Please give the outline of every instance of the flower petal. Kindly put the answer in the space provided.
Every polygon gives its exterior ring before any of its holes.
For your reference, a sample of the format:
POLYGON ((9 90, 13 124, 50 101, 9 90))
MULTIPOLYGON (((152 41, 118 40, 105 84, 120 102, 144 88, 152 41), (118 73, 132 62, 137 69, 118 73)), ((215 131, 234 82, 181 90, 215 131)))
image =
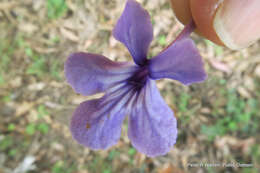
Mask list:
POLYGON ((132 86, 127 85, 127 83, 121 83, 109 89, 109 90, 102 98, 94 100, 86 101, 80 104, 80 105, 75 111, 71 121, 71 128, 72 135, 77 142, 83 145, 92 149, 105 149, 113 145, 117 142, 120 137, 121 131, 121 125, 124 119, 127 112, 127 106, 134 94, 132 86))
POLYGON ((154 81, 149 80, 145 86, 139 94, 136 104, 132 110, 129 119, 129 124, 128 135, 131 141, 133 146, 140 152, 144 153, 148 156, 152 157, 166 154, 175 143, 177 136, 177 123, 173 113, 170 108, 166 105, 157 88, 154 81))
POLYGON ((138 3, 134 0, 128 0, 126 6, 122 15, 118 21, 113 31, 113 34, 115 38, 121 42, 127 47, 131 54, 136 64, 141 65, 142 67, 147 60, 146 55, 147 57, 147 53, 151 40, 152 42, 153 36, 153 30, 152 26, 148 12, 143 9, 139 3, 138 3))
POLYGON ((65 64, 65 75, 68 82, 75 91, 75 92, 79 93, 83 95, 90 95, 105 91, 108 88, 121 81, 125 80, 130 77, 135 70, 137 66, 130 65, 129 63, 124 63, 114 62, 101 55, 79 52, 80 53, 75 53, 71 55, 67 60, 65 64))
POLYGON ((77 142, 83 145, 92 149, 105 149, 113 145, 117 142, 120 137, 121 133, 121 125, 125 116, 124 110, 119 110, 112 113, 108 111, 111 105, 104 106, 100 104, 101 100, 97 99, 93 100, 82 102, 79 107, 75 111, 71 121, 71 128, 72 135, 77 142))
POLYGON ((177 80, 186 85, 196 82, 200 82, 206 79, 207 76, 204 70, 203 65, 204 65, 201 57, 195 45, 192 40, 188 38, 185 38, 177 41, 165 50, 155 57, 151 59, 149 66, 150 76, 152 79, 169 78, 177 80))

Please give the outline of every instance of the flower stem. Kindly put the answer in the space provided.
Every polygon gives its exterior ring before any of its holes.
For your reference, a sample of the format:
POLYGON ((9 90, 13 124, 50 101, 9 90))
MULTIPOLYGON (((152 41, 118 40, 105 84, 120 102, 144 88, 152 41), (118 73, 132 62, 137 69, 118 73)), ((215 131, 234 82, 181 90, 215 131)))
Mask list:
POLYGON ((170 43, 166 48, 164 48, 162 52, 165 50, 177 41, 185 38, 189 37, 191 33, 195 30, 196 26, 193 20, 191 20, 184 28, 181 32, 177 37, 177 38, 170 43))
POLYGON ((180 40, 184 38, 185 38, 189 37, 191 33, 195 30, 196 26, 193 20, 191 20, 184 28, 182 31, 173 42, 180 40))

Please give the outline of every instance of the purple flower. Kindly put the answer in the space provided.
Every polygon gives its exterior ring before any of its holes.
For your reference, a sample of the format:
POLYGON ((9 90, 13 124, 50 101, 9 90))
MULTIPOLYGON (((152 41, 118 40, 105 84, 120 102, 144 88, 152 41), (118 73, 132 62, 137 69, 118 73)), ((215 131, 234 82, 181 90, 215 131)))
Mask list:
POLYGON ((125 45, 131 54, 135 63, 125 62, 114 62, 101 55, 80 52, 72 54, 65 63, 65 73, 68 82, 76 92, 86 96, 102 92, 106 94, 101 98, 83 102, 79 106, 75 111, 71 121, 71 131, 73 136, 77 142, 92 149, 105 149, 117 143, 121 134, 121 126, 126 115, 128 115, 128 136, 133 146, 139 151, 151 157, 166 154, 175 143, 177 136, 177 123, 174 114, 164 101, 157 88, 154 80, 164 78, 169 78, 177 80, 184 84, 203 81, 206 77, 201 58, 192 40, 188 37, 193 27, 187 27, 179 37, 168 47, 159 54, 151 59, 147 59, 147 53, 150 43, 153 38, 153 30, 149 15, 135 0, 128 0, 123 13, 114 29, 113 33, 114 37, 125 45))

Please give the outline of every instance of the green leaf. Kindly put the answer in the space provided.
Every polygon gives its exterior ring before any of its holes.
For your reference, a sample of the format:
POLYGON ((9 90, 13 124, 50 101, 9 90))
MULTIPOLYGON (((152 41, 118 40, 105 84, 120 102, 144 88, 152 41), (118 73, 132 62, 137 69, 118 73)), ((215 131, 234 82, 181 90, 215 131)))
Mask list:
POLYGON ((5 138, 0 141, 0 150, 5 150, 13 144, 13 140, 10 136, 6 136, 5 138))
POLYGON ((26 73, 32 75, 38 75, 36 76, 41 77, 46 71, 46 61, 44 57, 39 57, 41 58, 33 58, 35 59, 33 63, 27 68, 26 73))
POLYGON ((8 125, 8 131, 12 131, 15 130, 15 124, 12 123, 8 125))
POLYGON ((47 134, 49 130, 49 126, 47 124, 43 123, 42 123, 38 125, 37 128, 41 133, 46 134, 47 134))
POLYGON ((131 156, 135 155, 136 151, 134 148, 131 148, 128 150, 128 154, 131 156))
POLYGON ((119 152, 117 150, 113 150, 109 153, 108 158, 110 160, 112 160, 119 155, 119 152))
POLYGON ((228 124, 228 128, 232 131, 236 131, 237 129, 237 124, 235 122, 231 122, 228 124))
POLYGON ((13 99, 11 99, 11 95, 7 95, 2 97, 3 102, 9 102, 13 99))
POLYGON ((17 151, 17 149, 11 149, 8 153, 8 155, 14 157, 16 155, 17 151))
POLYGON ((102 172, 104 173, 110 173, 112 172, 108 169, 107 169, 102 172))
POLYGON ((182 112, 186 112, 187 110, 187 108, 190 97, 188 94, 184 93, 182 93, 180 97, 179 108, 180 111, 182 112))
POLYGON ((50 72, 52 76, 53 77, 58 80, 62 79, 61 78, 60 73, 61 75, 61 68, 62 70, 61 66, 60 61, 54 60, 52 60, 50 70, 50 72))
POLYGON ((26 126, 26 130, 25 130, 28 135, 32 135, 35 134, 35 127, 36 129, 35 124, 30 124, 26 126))
POLYGON ((220 79, 219 83, 222 85, 224 85, 228 82, 224 79, 220 79))
POLYGON ((58 18, 62 16, 67 10, 67 5, 65 1, 66 0, 47 0, 47 13, 49 18, 52 19, 58 18))
POLYGON ((64 173, 64 171, 63 162, 61 161, 59 161, 55 163, 52 168, 52 173, 64 173))
POLYGON ((165 35, 161 35, 159 38, 159 44, 163 46, 167 45, 166 44, 166 39, 165 35))
POLYGON ((32 57, 33 56, 33 52, 31 48, 27 47, 26 49, 25 47, 25 52, 27 56, 32 57))
POLYGON ((4 84, 5 83, 4 76, 3 78, 2 74, 0 74, 0 85, 4 84))
POLYGON ((221 56, 223 53, 223 48, 220 46, 214 45, 215 54, 218 56, 221 56))
POLYGON ((38 112, 38 118, 40 118, 44 117, 44 116, 49 114, 44 105, 39 105, 37 110, 38 112))

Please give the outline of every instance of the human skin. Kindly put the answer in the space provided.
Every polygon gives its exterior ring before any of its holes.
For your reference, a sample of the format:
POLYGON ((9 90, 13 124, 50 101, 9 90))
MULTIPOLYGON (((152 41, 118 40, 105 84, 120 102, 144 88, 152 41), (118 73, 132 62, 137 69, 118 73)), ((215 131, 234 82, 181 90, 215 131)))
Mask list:
POLYGON ((197 30, 195 31, 199 34, 219 45, 225 46, 231 49, 236 50, 247 47, 253 43, 260 38, 260 0, 195 0, 171 0, 173 10, 176 16, 183 24, 187 24, 192 18, 196 25, 197 30))

